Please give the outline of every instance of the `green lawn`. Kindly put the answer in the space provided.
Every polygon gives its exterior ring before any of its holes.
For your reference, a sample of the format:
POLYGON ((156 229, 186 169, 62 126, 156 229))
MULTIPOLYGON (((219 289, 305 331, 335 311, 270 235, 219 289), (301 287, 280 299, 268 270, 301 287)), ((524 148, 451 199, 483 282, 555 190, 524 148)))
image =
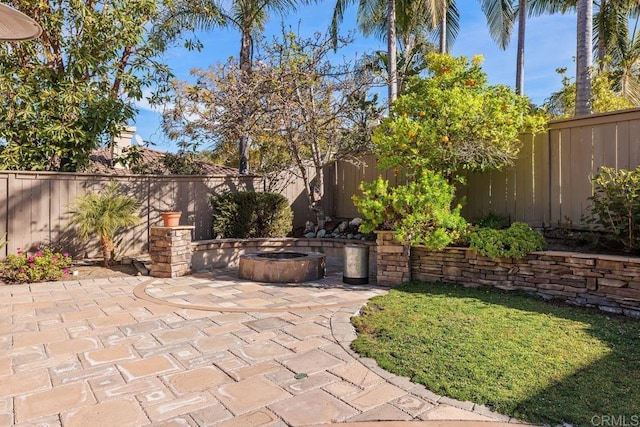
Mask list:
POLYGON ((361 355, 374 358, 387 370, 410 378, 438 394, 487 405, 498 412, 531 422, 557 423, 566 422, 578 425, 591 425, 591 418, 597 415, 640 416, 640 321, 614 317, 584 309, 547 303, 537 298, 518 293, 485 288, 467 288, 457 285, 437 283, 409 283, 396 288, 387 295, 374 298, 353 321, 360 335, 351 347, 361 355))

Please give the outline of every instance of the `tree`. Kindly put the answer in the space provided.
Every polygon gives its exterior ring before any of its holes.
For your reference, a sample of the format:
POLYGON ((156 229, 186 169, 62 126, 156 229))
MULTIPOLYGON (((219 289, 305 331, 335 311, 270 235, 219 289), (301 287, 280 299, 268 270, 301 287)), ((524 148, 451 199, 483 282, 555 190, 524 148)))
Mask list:
POLYGON ((592 4, 591 0, 578 0, 577 5, 577 44, 576 67, 576 116, 581 116, 591 114, 591 76, 592 54, 592 22, 593 18, 592 11, 592 4))
MULTIPOLYGON (((442 0, 426 0, 419 2, 414 2, 410 0, 360 0, 358 4, 357 21, 362 32, 366 34, 376 32, 380 35, 384 34, 387 42, 388 103, 390 109, 398 94, 397 52, 398 32, 405 34, 418 31, 426 23, 430 22, 430 28, 434 28, 438 15, 442 10, 442 0), (379 32, 380 27, 385 29, 384 33, 379 32), (397 1, 400 7, 396 7, 397 1)), ((344 11, 355 0, 336 0, 330 31, 334 46, 337 41, 338 28, 343 19, 344 11)))
MULTIPOLYGON (((255 36, 262 32, 271 12, 282 12, 293 9, 296 4, 296 0, 234 0, 228 3, 228 8, 224 8, 214 3, 204 0, 180 0, 170 9, 165 21, 167 26, 173 22, 177 22, 188 28, 207 30, 218 27, 232 26, 238 29, 241 34, 239 61, 239 66, 244 79, 250 79, 252 70, 255 36)), ((239 134, 238 139, 238 169, 240 174, 247 174, 249 170, 249 160, 250 140, 246 134, 239 134)), ((241 114, 241 119, 251 115, 251 109, 245 109, 241 114)))
POLYGON ((524 93, 524 62, 525 44, 526 22, 526 12, 527 0, 519 0, 518 15, 518 25, 517 48, 516 82, 515 89, 516 94, 523 95, 524 93))
MULTIPOLYGON (((640 4, 634 0, 602 0, 597 3, 598 9, 592 18, 594 39, 598 61, 598 71, 608 71, 607 78, 612 80, 614 89, 635 105, 640 104, 640 83, 637 70, 640 57, 640 38, 636 32, 637 23, 640 12, 640 4), (636 23, 632 32, 629 31, 630 19, 635 19, 636 23)), ((533 15, 544 13, 564 13, 569 10, 575 9, 578 4, 576 0, 531 0, 531 11, 533 15)), ((585 53, 579 55, 583 63, 585 58, 590 59, 591 55, 585 53)), ((578 29, 578 35, 584 35, 587 40, 589 39, 582 29, 578 29)), ((588 2, 584 2, 584 10, 592 5, 588 2)), ((580 64, 581 70, 584 70, 585 64, 580 64)), ((580 42, 578 47, 584 47, 584 43, 580 42)), ((581 25, 585 25, 584 21, 581 25)))
POLYGON ((510 88, 500 85, 488 86, 486 74, 480 69, 481 57, 475 57, 471 62, 465 57, 455 58, 447 55, 429 54, 428 59, 430 78, 413 78, 406 93, 397 100, 390 116, 375 130, 373 140, 380 158, 379 164, 381 168, 400 167, 407 168, 409 172, 430 169, 440 172, 451 181, 456 180, 463 169, 481 171, 501 168, 511 164, 516 157, 520 148, 519 134, 526 130, 538 133, 544 126, 544 117, 532 112, 528 98, 513 93, 510 88))
MULTIPOLYGON (((501 49, 506 49, 510 41, 512 28, 515 21, 515 8, 512 0, 481 0, 481 7, 487 19, 491 37, 496 41, 501 49)), ((517 94, 524 94, 524 48, 526 25, 526 14, 527 0, 519 0, 517 9, 518 23, 517 49, 515 90, 517 94)))
MULTIPOLYGON (((611 111, 615 111, 634 107, 634 104, 630 101, 621 93, 615 90, 616 85, 615 80, 614 71, 604 68, 600 71, 594 72, 592 82, 592 108, 594 113, 601 113, 611 111)), ((561 68, 556 71, 562 76, 563 89, 553 93, 545 102, 544 106, 549 115, 553 118, 567 118, 575 116, 576 87, 575 82, 570 78, 565 75, 567 68, 561 68)))
POLYGON ((112 182, 100 193, 91 192, 79 197, 71 212, 70 225, 76 225, 79 234, 84 240, 95 234, 99 237, 105 267, 109 267, 115 248, 115 234, 125 228, 138 224, 140 220, 136 213, 140 205, 133 197, 121 194, 121 188, 116 182, 112 182))
MULTIPOLYGON (((378 117, 379 111, 367 94, 371 80, 370 74, 355 71, 353 64, 347 63, 339 65, 333 64, 327 59, 333 48, 331 40, 319 34, 310 39, 301 39, 287 32, 281 39, 260 45, 264 55, 256 64, 248 81, 244 79, 236 61, 204 71, 194 71, 198 81, 192 85, 180 82, 176 87, 175 107, 164 116, 164 125, 170 136, 191 137, 200 142, 212 140, 219 145, 235 138, 240 134, 250 135, 257 152, 263 150, 278 158, 274 168, 266 171, 272 175, 287 169, 292 170, 306 184, 309 207, 322 216, 320 205, 324 190, 323 167, 340 157, 344 157, 365 146, 373 123, 378 117), (240 120, 239 116, 245 107, 253 113, 245 120, 240 120)), ((341 40, 340 47, 351 40, 341 40)))
POLYGON ((448 53, 459 31, 459 18, 460 20, 459 12, 456 5, 455 0, 442 0, 440 8, 438 12, 439 25, 436 31, 439 41, 439 51, 442 55, 448 53))
POLYGON ((19 170, 50 170, 73 171, 81 169, 87 162, 91 151, 100 145, 110 143, 111 137, 120 133, 121 126, 135 115, 134 101, 142 97, 143 89, 166 82, 170 73, 166 67, 154 59, 165 47, 164 40, 147 38, 147 28, 154 20, 158 11, 158 4, 152 0, 77 1, 63 0, 54 3, 25 0, 12 3, 28 15, 35 17, 43 28, 42 36, 37 40, 21 43, 0 43, 0 168, 19 170))

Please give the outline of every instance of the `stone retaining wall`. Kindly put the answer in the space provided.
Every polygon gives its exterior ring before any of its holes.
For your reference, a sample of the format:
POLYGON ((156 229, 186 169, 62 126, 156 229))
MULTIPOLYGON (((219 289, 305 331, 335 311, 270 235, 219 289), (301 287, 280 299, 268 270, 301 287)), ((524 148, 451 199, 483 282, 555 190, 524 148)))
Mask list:
POLYGON ((410 278, 427 281, 439 280, 471 285, 488 285, 508 290, 522 290, 538 294, 546 299, 558 299, 573 304, 590 307, 596 307, 604 311, 640 318, 640 258, 550 251, 533 252, 522 259, 493 259, 480 256, 474 251, 467 248, 450 248, 437 252, 432 252, 420 247, 412 247, 409 254, 404 247, 393 241, 391 233, 378 233, 378 248, 377 255, 378 283, 387 284, 397 284, 410 278))
POLYGON ((320 252, 325 254, 328 265, 343 266, 343 248, 345 244, 361 244, 369 247, 369 275, 376 275, 376 246, 375 242, 341 239, 303 238, 271 238, 269 239, 218 239, 192 242, 192 271, 200 271, 228 266, 237 267, 240 255, 262 251, 283 250, 293 250, 301 252, 320 252))

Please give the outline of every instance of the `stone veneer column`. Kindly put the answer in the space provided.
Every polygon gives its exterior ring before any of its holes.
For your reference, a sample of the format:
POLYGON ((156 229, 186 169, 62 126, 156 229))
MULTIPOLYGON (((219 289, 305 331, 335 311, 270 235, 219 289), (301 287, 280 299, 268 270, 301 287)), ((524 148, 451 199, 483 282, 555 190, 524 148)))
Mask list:
POLYGON ((152 262, 151 273, 152 277, 170 278, 183 276, 191 274, 191 259, 192 255, 191 251, 192 231, 196 227, 192 226, 179 226, 175 227, 150 227, 150 246, 149 251, 152 262))
POLYGON ((410 267, 410 258, 405 246, 401 244, 394 238, 393 231, 376 231, 377 238, 376 242, 377 284, 390 286, 395 285, 411 280, 410 267))

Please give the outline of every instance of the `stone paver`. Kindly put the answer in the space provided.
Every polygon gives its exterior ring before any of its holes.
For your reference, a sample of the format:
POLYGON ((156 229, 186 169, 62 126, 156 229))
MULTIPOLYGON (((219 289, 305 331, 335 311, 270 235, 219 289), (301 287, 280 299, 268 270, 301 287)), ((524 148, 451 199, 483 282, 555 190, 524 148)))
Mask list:
POLYGON ((318 424, 330 422, 342 422, 358 413, 358 411, 344 402, 339 400, 322 390, 314 390, 274 404, 269 408, 289 424, 295 426, 300 426, 318 424))
POLYGON ((471 402, 458 402, 435 394, 418 385, 384 371, 369 359, 360 359, 348 347, 355 334, 348 320, 370 296, 385 294, 385 288, 343 285, 340 271, 333 269, 321 281, 296 285, 255 283, 238 280, 230 269, 174 279, 127 277, 0 287, 0 419, 0 425, 101 426, 266 426, 277 427, 359 422, 358 427, 367 427, 377 420, 390 427, 410 421, 418 426, 454 426, 465 420, 470 425, 499 426, 510 419, 471 402))
POLYGON ((90 406, 86 406, 78 410, 66 413, 63 418, 63 423, 65 427, 108 427, 119 426, 117 427, 142 426, 146 425, 150 422, 135 399, 125 399, 111 400, 90 406))
POLYGON ((262 377, 256 377, 220 386, 213 392, 216 396, 231 412, 237 415, 245 413, 265 406, 271 403, 290 397, 288 393, 281 388, 266 379, 262 377))

